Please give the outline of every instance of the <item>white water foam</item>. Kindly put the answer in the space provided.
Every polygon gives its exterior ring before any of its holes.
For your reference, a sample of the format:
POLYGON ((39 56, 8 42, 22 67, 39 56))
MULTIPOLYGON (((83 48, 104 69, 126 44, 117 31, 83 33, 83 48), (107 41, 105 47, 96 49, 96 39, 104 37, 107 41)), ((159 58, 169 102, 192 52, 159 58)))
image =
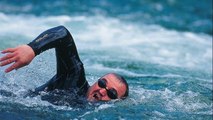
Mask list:
POLYGON ((164 106, 166 110, 170 112, 177 111, 182 111, 192 114, 190 113, 199 114, 212 115, 211 110, 212 103, 210 105, 204 102, 199 99, 197 99, 200 94, 195 92, 189 91, 184 92, 180 94, 177 93, 166 88, 163 90, 149 90, 141 88, 135 87, 133 88, 131 88, 131 90, 134 94, 134 98, 129 99, 131 102, 128 103, 135 104, 148 104, 151 100, 153 104, 153 99, 155 102, 156 97, 159 99, 161 99, 162 103, 159 103, 164 106), (198 112, 199 110, 203 110, 201 109, 207 109, 209 110, 203 113, 198 112))
POLYGON ((6 15, 0 12, 0 24, 4 29, 0 29, 0 35, 19 34, 29 38, 29 42, 38 35, 38 34, 51 27, 59 25, 64 25, 72 32, 79 50, 86 50, 90 49, 97 50, 103 49, 103 50, 107 49, 111 54, 120 58, 132 59, 142 61, 172 66, 176 66, 186 68, 192 68, 201 69, 207 71, 212 71, 212 43, 211 36, 204 34, 197 34, 189 32, 180 32, 173 30, 168 30, 159 26, 155 25, 136 25, 123 22, 118 19, 101 16, 93 16, 89 17, 83 16, 72 17, 68 16, 46 16, 38 17, 34 16, 18 15, 6 15))

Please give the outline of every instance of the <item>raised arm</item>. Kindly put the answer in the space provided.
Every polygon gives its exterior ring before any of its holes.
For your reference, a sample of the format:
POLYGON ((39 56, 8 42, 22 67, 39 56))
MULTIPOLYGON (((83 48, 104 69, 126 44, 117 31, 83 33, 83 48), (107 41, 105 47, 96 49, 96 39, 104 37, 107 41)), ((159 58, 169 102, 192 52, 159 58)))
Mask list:
POLYGON ((62 48, 66 46, 66 44, 73 40, 71 35, 67 29, 63 26, 57 26, 59 27, 55 27, 47 30, 40 34, 38 37, 28 44, 34 51, 35 53, 35 55, 39 55, 42 52, 51 48, 62 48))
POLYGON ((5 72, 9 72, 15 69, 17 69, 26 65, 30 63, 36 55, 38 55, 44 51, 50 49, 50 48, 54 48, 56 49, 57 59, 57 73, 62 72, 63 73, 72 69, 74 65, 79 65, 77 64, 81 63, 79 58, 75 44, 71 35, 68 30, 64 27, 63 26, 59 26, 54 28, 53 28, 43 32, 34 40, 27 45, 23 45, 15 48, 10 48, 2 51, 2 53, 8 53, 7 55, 1 58, 0 57, 1 66, 2 66, 15 62, 15 63, 5 70, 5 72))
POLYGON ((74 41, 69 31, 63 26, 59 26, 54 28, 53 28, 46 31, 41 34, 34 40, 30 43, 28 45, 32 48, 35 53, 35 55, 37 55, 46 50, 51 48, 55 48, 57 61, 57 74, 67 74, 67 72, 76 71, 78 71, 73 69, 79 68, 82 64, 83 65, 78 55, 77 49, 75 45, 74 41))

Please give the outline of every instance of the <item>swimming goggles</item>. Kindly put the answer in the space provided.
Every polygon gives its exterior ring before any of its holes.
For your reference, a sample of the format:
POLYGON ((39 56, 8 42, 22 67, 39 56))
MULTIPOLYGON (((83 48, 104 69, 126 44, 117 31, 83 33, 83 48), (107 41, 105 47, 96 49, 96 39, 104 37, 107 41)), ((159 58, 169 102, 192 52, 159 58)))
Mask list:
POLYGON ((118 97, 117 92, 114 88, 108 89, 107 85, 106 87, 106 81, 107 83, 106 79, 103 78, 98 80, 98 85, 100 88, 104 88, 107 92, 108 97, 112 99, 117 99, 118 97))

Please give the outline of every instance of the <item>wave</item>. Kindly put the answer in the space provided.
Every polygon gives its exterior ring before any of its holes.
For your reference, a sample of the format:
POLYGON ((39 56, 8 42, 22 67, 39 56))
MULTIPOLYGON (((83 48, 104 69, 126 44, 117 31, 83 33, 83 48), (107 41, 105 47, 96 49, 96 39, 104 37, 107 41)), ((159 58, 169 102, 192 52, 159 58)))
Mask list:
POLYGON ((189 114, 195 114, 212 115, 211 109, 211 105, 213 104, 208 104, 201 101, 199 101, 199 98, 203 96, 199 93, 198 93, 191 91, 186 91, 180 94, 180 93, 173 91, 167 88, 166 88, 162 90, 150 90, 142 88, 136 87, 132 88, 131 87, 133 94, 134 92, 134 98, 132 98, 128 99, 129 103, 131 103, 135 105, 140 104, 149 105, 149 103, 153 103, 152 104, 156 102, 156 105, 159 105, 159 107, 163 107, 170 112, 179 111, 185 112, 189 114), (204 109, 208 110, 204 112, 197 112, 203 109, 204 109), (161 104, 158 103, 160 102, 161 104))
POLYGON ((3 39, 12 34, 22 36, 26 41, 30 41, 43 31, 51 27, 61 25, 65 25, 71 32, 76 40, 76 43, 80 51, 90 50, 97 51, 99 50, 106 51, 114 57, 115 55, 120 59, 126 59, 144 61, 165 65, 181 67, 186 68, 194 68, 201 69, 207 71, 212 71, 212 40, 210 35, 204 34, 197 34, 189 32, 180 32, 173 30, 168 30, 160 26, 156 25, 131 24, 124 22, 120 21, 119 19, 100 16, 89 17, 83 16, 72 17, 68 16, 51 16, 41 17, 21 15, 16 16, 12 15, 7 15, 0 12, 0 24, 4 29, 0 29, 0 36, 5 37, 0 39, 3 43, 7 42, 3 39))
POLYGON ((192 1, 178 0, 180 1, 172 0, 166 0, 158 2, 154 1, 146 0, 141 1, 131 0, 115 1, 111 0, 107 1, 94 1, 90 2, 84 1, 53 1, 49 0, 43 1, 39 1, 39 2, 31 0, 21 2, 16 0, 13 0, 13 2, 5 1, 0 1, 0 11, 7 14, 30 14, 38 16, 42 16, 65 15, 74 16, 83 15, 88 16, 99 15, 103 15, 109 17, 115 17, 121 20, 129 21, 133 22, 149 24, 159 24, 164 27, 170 29, 175 29, 179 31, 190 31, 200 33, 204 33, 212 35, 212 13, 211 9, 212 7, 212 0, 200 1, 192 1))

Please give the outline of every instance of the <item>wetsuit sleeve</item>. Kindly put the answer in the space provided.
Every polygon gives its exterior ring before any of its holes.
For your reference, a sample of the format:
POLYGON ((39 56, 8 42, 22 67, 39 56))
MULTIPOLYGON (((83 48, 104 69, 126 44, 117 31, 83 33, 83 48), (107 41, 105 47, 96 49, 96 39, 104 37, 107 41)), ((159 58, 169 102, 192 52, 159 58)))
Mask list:
POLYGON ((43 91, 44 89, 47 91, 51 91, 55 89, 60 89, 67 90, 72 88, 76 89, 74 88, 81 89, 79 90, 84 92, 82 93, 87 93, 84 91, 87 91, 89 85, 85 78, 85 76, 83 64, 80 59, 78 55, 77 49, 75 45, 74 41, 69 31, 63 26, 59 26, 54 28, 53 28, 43 32, 38 37, 28 44, 33 50, 35 53, 35 55, 38 55, 46 50, 53 48, 55 48, 56 54, 57 68, 57 72, 55 76, 45 84, 35 89, 35 92, 43 91))
POLYGON ((42 52, 48 49, 53 48, 59 47, 65 44, 59 44, 61 43, 65 43, 62 41, 66 41, 72 39, 71 35, 70 34, 65 27, 61 26, 57 26, 59 27, 52 28, 45 31, 38 36, 38 37, 28 44, 34 51, 35 53, 35 55, 39 55, 42 52))
POLYGON ((53 28, 43 32, 38 37, 28 44, 33 50, 35 53, 35 55, 38 55, 43 52, 51 48, 55 48, 56 52, 57 60, 57 74, 65 73, 66 72, 72 69, 78 64, 82 64, 79 58, 75 44, 73 39, 69 31, 63 26, 59 26, 54 28, 53 28))

